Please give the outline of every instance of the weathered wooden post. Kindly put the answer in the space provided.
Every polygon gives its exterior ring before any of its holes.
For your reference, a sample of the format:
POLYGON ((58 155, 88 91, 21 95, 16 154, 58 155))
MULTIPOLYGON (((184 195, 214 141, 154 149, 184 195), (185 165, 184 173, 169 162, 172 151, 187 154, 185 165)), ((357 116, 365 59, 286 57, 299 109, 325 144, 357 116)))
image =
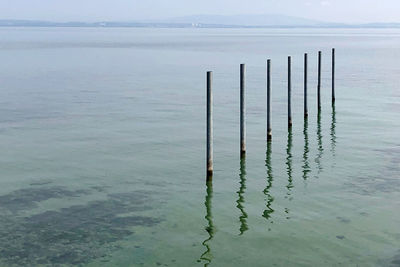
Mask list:
POLYGON ((241 157, 244 157, 246 153, 246 111, 245 92, 246 68, 245 64, 241 64, 240 67, 240 153, 241 157))
POLYGON ((318 113, 321 109, 321 96, 320 92, 321 88, 321 61, 322 53, 320 50, 318 53, 318 80, 317 93, 318 109, 318 113))
POLYGON ((308 118, 308 110, 307 95, 308 77, 308 56, 306 52, 304 55, 304 118, 308 118))
POLYGON ((213 176, 213 113, 213 107, 212 86, 212 72, 208 70, 207 75, 207 109, 206 114, 207 120, 206 125, 207 123, 207 134, 206 132, 207 140, 207 163, 206 161, 207 167, 207 181, 211 181, 213 176))
POLYGON ((291 58, 289 55, 288 60, 288 127, 291 128, 292 126, 292 119, 291 102, 291 58))
POLYGON ((332 51, 332 105, 336 104, 335 103, 335 48, 333 48, 332 51))
POLYGON ((271 112, 271 76, 270 78, 271 70, 271 61, 269 58, 267 61, 267 140, 270 141, 272 140, 271 118, 270 114, 271 112))

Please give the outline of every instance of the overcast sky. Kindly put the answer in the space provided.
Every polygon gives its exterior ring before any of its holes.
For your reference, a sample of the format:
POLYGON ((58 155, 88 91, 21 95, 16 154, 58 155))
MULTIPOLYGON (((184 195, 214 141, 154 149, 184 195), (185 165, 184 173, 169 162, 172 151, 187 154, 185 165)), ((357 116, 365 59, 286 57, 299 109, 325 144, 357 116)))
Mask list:
POLYGON ((232 15, 237 14, 282 14, 315 19, 331 22, 345 22, 349 23, 368 22, 400 22, 400 0, 0 0, 0 19, 31 19, 61 21, 69 21, 73 20, 88 21, 108 20, 129 21, 148 19, 155 19, 189 15, 204 14, 232 15))

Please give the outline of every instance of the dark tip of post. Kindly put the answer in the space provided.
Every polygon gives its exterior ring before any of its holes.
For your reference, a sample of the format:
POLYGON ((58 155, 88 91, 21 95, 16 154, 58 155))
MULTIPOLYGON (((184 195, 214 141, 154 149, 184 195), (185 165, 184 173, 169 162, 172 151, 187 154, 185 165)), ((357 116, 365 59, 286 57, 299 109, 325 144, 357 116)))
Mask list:
POLYGON ((209 182, 211 182, 213 179, 213 171, 208 170, 207 173, 206 181, 209 182))

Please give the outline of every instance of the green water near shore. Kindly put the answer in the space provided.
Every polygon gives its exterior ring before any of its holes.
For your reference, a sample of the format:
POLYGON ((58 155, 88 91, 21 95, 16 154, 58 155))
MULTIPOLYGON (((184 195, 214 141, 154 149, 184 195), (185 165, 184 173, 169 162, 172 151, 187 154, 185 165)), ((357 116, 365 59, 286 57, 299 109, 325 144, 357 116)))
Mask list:
POLYGON ((176 266, 400 266, 400 150, 399 135, 400 87, 398 81, 400 54, 400 31, 395 29, 378 30, 246 29, 91 29, 69 28, 1 28, 0 47, 0 166, 0 265, 176 266), (214 180, 212 185, 205 184, 205 74, 206 70, 214 70, 214 180), (239 63, 247 63, 247 155, 244 161, 239 158, 239 63), (272 58, 272 118, 273 140, 271 144, 266 143, 265 86, 265 60, 272 58), (286 117, 286 63, 288 54, 293 58, 293 129, 288 133, 286 117), (305 123, 303 117, 303 52, 309 52, 309 120, 305 123), (337 102, 333 109, 330 102, 330 50, 333 46, 337 52, 337 102), (323 51, 322 111, 319 117, 316 111, 316 70, 318 49, 323 51))

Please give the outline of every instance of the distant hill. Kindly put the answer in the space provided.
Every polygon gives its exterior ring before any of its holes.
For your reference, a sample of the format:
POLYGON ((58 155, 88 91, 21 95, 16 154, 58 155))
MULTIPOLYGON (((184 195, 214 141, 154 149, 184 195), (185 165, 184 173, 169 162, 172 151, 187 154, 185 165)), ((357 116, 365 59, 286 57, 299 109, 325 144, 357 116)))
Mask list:
POLYGON ((0 20, 0 27, 148 27, 173 28, 192 27, 192 24, 174 23, 164 23, 150 22, 152 23, 144 22, 117 22, 111 21, 89 22, 55 22, 47 21, 25 20, 0 20))
POLYGON ((201 15, 180 17, 158 20, 149 20, 125 22, 111 21, 87 22, 57 22, 29 20, 0 20, 0 27, 142 27, 165 28, 400 28, 400 23, 379 23, 357 24, 331 23, 303 18, 271 14, 273 15, 233 15, 229 16, 215 15, 201 15))
POLYGON ((400 28, 400 23, 369 23, 360 25, 359 26, 366 28, 400 28))
POLYGON ((319 21, 309 19, 287 16, 283 15, 269 14, 264 14, 262 15, 231 15, 227 16, 219 15, 199 15, 191 16, 179 17, 156 21, 156 22, 173 23, 199 24, 212 25, 219 25, 242 26, 308 26, 314 26, 326 24, 326 23, 319 21))

